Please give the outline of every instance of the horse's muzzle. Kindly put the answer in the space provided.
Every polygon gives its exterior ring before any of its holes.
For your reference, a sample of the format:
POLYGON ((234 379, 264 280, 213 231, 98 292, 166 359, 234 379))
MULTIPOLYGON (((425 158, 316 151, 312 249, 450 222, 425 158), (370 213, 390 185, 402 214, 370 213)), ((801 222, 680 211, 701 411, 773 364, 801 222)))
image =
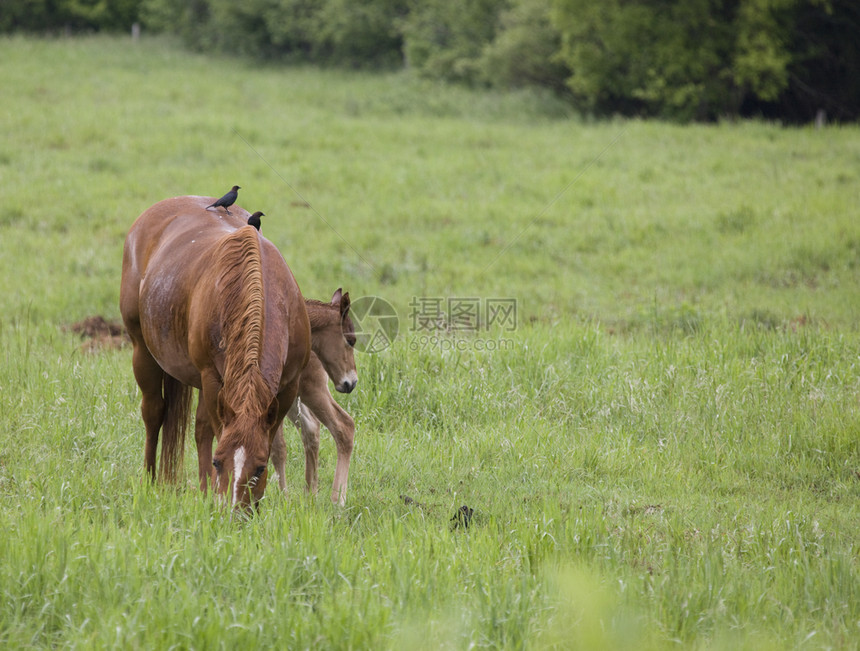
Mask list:
POLYGON ((345 393, 351 393, 357 385, 357 379, 347 379, 343 380, 335 387, 338 392, 345 393))

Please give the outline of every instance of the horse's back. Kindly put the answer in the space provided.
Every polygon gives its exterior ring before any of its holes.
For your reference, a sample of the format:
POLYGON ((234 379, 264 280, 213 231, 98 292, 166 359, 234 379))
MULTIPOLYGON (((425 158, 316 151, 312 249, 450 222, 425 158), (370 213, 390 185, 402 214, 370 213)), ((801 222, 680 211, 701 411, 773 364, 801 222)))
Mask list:
POLYGON ((210 197, 185 196, 163 200, 144 211, 131 227, 126 239, 124 258, 130 269, 136 269, 145 274, 151 255, 165 251, 177 251, 179 255, 187 255, 189 249, 205 249, 227 234, 236 230, 246 223, 248 213, 240 208, 235 209, 233 216, 205 209, 210 197))
MULTIPOLYGON (((184 196, 160 201, 144 211, 131 227, 125 240, 120 304, 122 316, 133 339, 136 333, 165 370, 176 370, 176 377, 185 376, 184 381, 196 385, 200 382, 191 367, 200 367, 191 350, 201 350, 207 340, 219 341, 217 272, 216 263, 219 248, 227 237, 247 226, 248 211, 233 205, 231 215, 205 208, 215 200, 210 197, 184 196)), ((309 339, 309 332, 304 332, 307 319, 302 296, 297 283, 278 248, 254 231, 259 243, 269 312, 272 317, 272 337, 277 337, 274 324, 279 324, 286 332, 293 357, 309 339)))
POLYGON ((216 240, 225 233, 225 225, 214 215, 207 215, 205 197, 176 197, 156 203, 141 214, 130 228, 124 244, 120 305, 125 322, 140 320, 142 294, 146 292, 146 286, 157 287, 161 302, 172 302, 177 299, 173 294, 181 278, 199 273, 197 267, 203 264, 209 249, 216 240))

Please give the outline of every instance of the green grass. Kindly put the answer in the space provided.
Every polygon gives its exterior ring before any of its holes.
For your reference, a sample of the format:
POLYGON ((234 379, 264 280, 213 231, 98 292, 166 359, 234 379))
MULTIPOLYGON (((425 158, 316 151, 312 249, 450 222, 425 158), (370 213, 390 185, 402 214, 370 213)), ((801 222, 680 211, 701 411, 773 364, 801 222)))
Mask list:
POLYGON ((685 127, 634 121, 591 123, 566 114, 551 98, 446 88, 407 76, 270 68, 186 54, 167 41, 107 39, 48 40, 0 39, 1 202, 0 218, 0 646, 12 648, 307 648, 856 648, 860 624, 860 379, 858 371, 860 289, 860 129, 793 129, 758 122, 685 127), (266 212, 262 231, 281 248, 307 296, 325 298, 341 284, 353 296, 382 295, 401 316, 401 336, 389 351, 358 357, 360 387, 340 400, 357 421, 357 442, 346 509, 327 503, 335 446, 323 441, 320 498, 305 499, 299 436, 288 430, 288 496, 268 490, 259 518, 234 522, 194 488, 193 444, 186 451, 186 483, 176 491, 142 482, 142 427, 128 350, 88 355, 62 326, 96 313, 116 319, 122 240, 134 217, 161 198, 186 193, 219 195, 238 182, 241 206, 266 212), (519 327, 427 342, 409 328, 412 297, 515 297, 519 327), (476 509, 471 527, 454 529, 450 519, 463 503, 476 509))

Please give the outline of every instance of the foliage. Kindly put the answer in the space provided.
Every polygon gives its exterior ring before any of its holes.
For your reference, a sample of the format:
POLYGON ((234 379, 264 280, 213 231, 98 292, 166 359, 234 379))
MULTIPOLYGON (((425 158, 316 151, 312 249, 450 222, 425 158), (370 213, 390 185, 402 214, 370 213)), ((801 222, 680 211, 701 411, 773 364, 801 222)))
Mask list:
POLYGON ((477 0, 473 2, 461 2, 457 0, 431 0, 427 2, 415 2, 403 24, 405 58, 408 65, 429 76, 447 79, 474 82, 480 77, 480 58, 483 47, 492 41, 496 26, 496 19, 501 8, 506 4, 505 0, 477 0))
POLYGON ((786 89, 788 82, 788 67, 791 57, 787 49, 786 37, 787 29, 785 25, 780 25, 780 19, 785 19, 785 13, 774 11, 774 3, 756 0, 741 3, 738 9, 736 43, 736 51, 733 61, 734 66, 733 81, 739 87, 746 88, 756 97, 765 101, 774 101, 786 89))
POLYGON ((794 121, 810 121, 820 113, 844 122, 860 116, 860 18, 855 0, 695 0, 684 2, 613 0, 477 0, 466 2, 451 0, 249 0, 240 3, 219 0, 6 0, 0 19, 0 32, 37 31, 127 30, 138 19, 149 30, 177 34, 192 50, 240 55, 288 63, 307 62, 351 68, 408 68, 423 77, 504 88, 531 86, 559 96, 585 114, 653 116, 680 121, 712 121, 726 117, 760 115, 794 121))
POLYGON ((616 0, 598 4, 583 0, 563 0, 558 3, 556 17, 564 39, 562 58, 573 73, 567 82, 576 96, 588 104, 592 110, 607 111, 663 113, 667 117, 686 119, 707 116, 712 101, 731 102, 733 96, 725 86, 727 41, 730 25, 715 20, 711 0, 697 0, 681 3, 648 2, 632 3, 616 0))
POLYGON ((353 2, 345 0, 251 0, 241 3, 224 0, 198 0, 194 4, 179 3, 169 0, 143 0, 144 15, 152 29, 177 32, 195 49, 248 55, 260 58, 294 61, 311 61, 353 67, 390 66, 400 62, 401 38, 395 26, 396 18, 405 11, 406 0, 364 0, 353 2))
POLYGON ((834 113, 848 119, 856 118, 857 110, 844 105, 846 94, 830 86, 815 76, 803 73, 805 64, 831 58, 819 40, 827 32, 827 44, 848 52, 851 63, 857 60, 858 45, 852 35, 860 26, 860 17, 848 3, 828 0, 733 0, 697 0, 681 3, 667 3, 660 0, 637 2, 618 0, 596 3, 586 0, 556 0, 554 16, 563 38, 562 59, 572 72, 568 83, 578 100, 599 112, 616 111, 682 119, 713 119, 781 101, 786 115, 794 115, 785 104, 789 95, 814 95, 819 107, 835 108, 834 113), (831 25, 839 25, 844 30, 836 40, 831 25))
POLYGON ((391 66, 402 63, 402 37, 398 28, 398 19, 407 13, 407 0, 328 0, 320 12, 319 38, 329 49, 328 59, 336 64, 354 67, 379 66, 391 66))
POLYGON ((43 31, 70 30, 78 31, 85 30, 127 31, 138 18, 142 0, 3 0, 2 9, 0 13, 0 33, 19 31, 39 32, 43 31))
POLYGON ((860 39, 855 38, 860 31, 860 13, 854 0, 818 0, 798 4, 790 43, 791 61, 788 90, 768 107, 770 115, 781 116, 794 121, 806 119, 824 109, 828 115, 841 120, 856 120, 860 111, 860 54, 860 39))
POLYGON ((551 19, 550 3, 546 0, 516 0, 500 12, 496 34, 492 41, 485 44, 480 61, 483 80, 492 85, 507 87, 533 86, 551 89, 557 92, 563 92, 569 71, 558 59, 561 46, 561 36, 551 19))

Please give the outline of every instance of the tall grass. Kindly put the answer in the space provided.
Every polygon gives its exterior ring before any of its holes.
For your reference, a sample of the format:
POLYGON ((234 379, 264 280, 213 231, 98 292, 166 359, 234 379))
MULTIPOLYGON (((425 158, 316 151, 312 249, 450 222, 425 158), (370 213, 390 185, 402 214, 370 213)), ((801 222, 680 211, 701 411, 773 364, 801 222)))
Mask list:
POLYGON ((353 75, 309 69, 256 69, 237 62, 189 56, 161 41, 15 39, 0 40, 0 83, 16 92, 0 104, 0 174, 4 186, 0 239, 0 646, 12 648, 234 648, 243 646, 369 648, 853 648, 859 627, 860 418, 858 412, 858 130, 786 130, 765 123, 682 127, 640 122, 586 123, 526 95, 485 94, 424 84, 405 75, 353 75), (401 316, 401 337, 383 354, 358 356, 360 387, 339 400, 356 418, 357 438, 347 508, 332 507, 324 496, 334 468, 334 445, 323 442, 320 499, 303 497, 303 454, 294 431, 288 431, 288 494, 269 487, 258 518, 236 522, 196 489, 192 462, 179 489, 148 486, 142 474, 142 427, 128 349, 88 355, 62 326, 92 313, 116 318, 122 238, 135 215, 162 197, 185 193, 218 195, 235 183, 242 185, 239 204, 267 212, 262 231, 282 249, 307 295, 326 298, 337 287, 390 300, 401 316), (414 296, 516 297, 518 329, 427 341, 410 328, 410 301, 414 296), (452 519, 463 504, 475 509, 468 528, 452 519))

